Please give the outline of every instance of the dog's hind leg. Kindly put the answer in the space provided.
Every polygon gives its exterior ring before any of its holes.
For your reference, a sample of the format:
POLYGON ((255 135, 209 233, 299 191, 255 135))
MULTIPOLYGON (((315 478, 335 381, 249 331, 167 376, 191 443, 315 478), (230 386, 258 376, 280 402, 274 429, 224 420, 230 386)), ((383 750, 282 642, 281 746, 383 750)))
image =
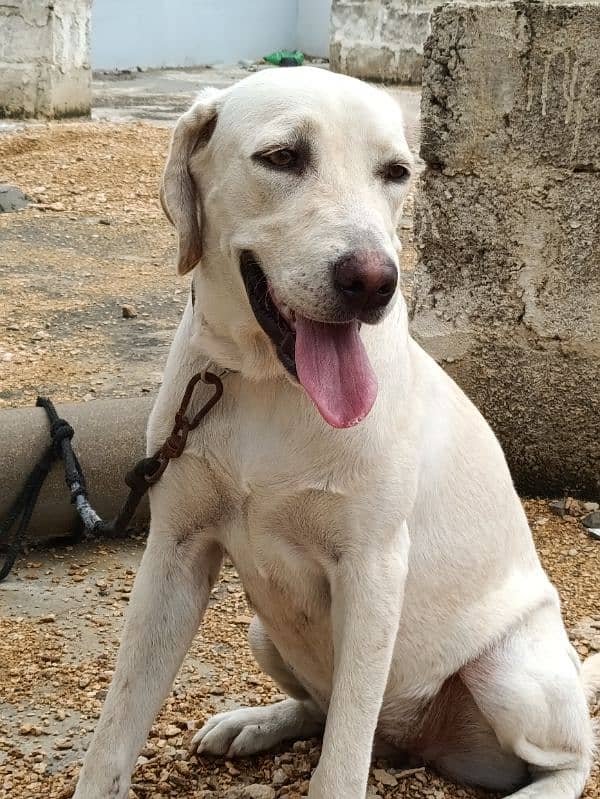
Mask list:
POLYGON ((211 718, 193 738, 192 747, 195 751, 232 757, 246 756, 270 749, 285 740, 308 738, 321 732, 325 722, 324 716, 299 681, 287 666, 257 617, 250 624, 249 635, 250 647, 261 669, 272 677, 279 687, 292 698, 264 707, 243 708, 219 714, 211 718))
POLYGON ((487 652, 461 670, 461 677, 486 720, 493 729, 503 750, 514 753, 528 765, 531 782, 510 796, 514 799, 579 799, 590 771, 593 747, 592 729, 577 657, 569 644, 556 606, 546 606, 539 609, 517 629, 487 652))
MULTIPOLYGON (((222 555, 220 547, 212 540, 208 530, 198 526, 198 515, 191 512, 177 483, 177 464, 172 464, 161 482, 153 491, 153 519, 146 550, 135 582, 114 675, 102 713, 82 768, 74 799, 127 799, 132 771, 153 720, 170 688, 184 656, 197 630, 220 567, 222 555)), ((196 482, 188 481, 195 488, 196 482)))

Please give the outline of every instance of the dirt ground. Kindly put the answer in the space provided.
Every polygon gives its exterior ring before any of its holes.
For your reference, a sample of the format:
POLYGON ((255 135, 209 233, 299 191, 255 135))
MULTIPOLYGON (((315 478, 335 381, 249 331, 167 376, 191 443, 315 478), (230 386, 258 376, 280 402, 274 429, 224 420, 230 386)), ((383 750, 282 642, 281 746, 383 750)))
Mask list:
MULTIPOLYGON (((0 408, 32 404, 39 392, 64 401, 155 392, 167 347, 187 297, 188 280, 176 278, 172 264, 175 240, 157 202, 157 186, 168 144, 169 129, 147 122, 120 124, 104 121, 34 126, 0 135, 0 181, 17 185, 35 201, 25 212, 0 215, 0 408), (122 305, 133 305, 137 315, 129 320, 122 317, 122 305)), ((0 799, 67 799, 109 683, 124 613, 144 542, 135 539, 115 545, 106 543, 28 553, 0 591, 0 799)), ((236 573, 229 565, 213 594, 206 621, 196 639, 137 765, 130 799, 235 798, 234 787, 252 783, 267 786, 260 796, 293 799, 306 795, 309 776, 319 755, 317 741, 297 743, 260 758, 234 763, 187 756, 186 747, 194 729, 215 711, 241 704, 259 704, 277 699, 277 688, 257 670, 245 642, 249 613, 236 573)), ((568 629, 581 656, 600 649, 600 545, 588 537, 576 518, 553 516, 545 500, 525 503, 540 554, 562 597, 568 629)), ((372 772, 370 795, 386 799, 483 797, 487 794, 454 786, 423 770, 411 772, 379 762, 372 772)), ((402 223, 408 292, 413 263, 411 202, 402 223)), ((596 770, 584 797, 600 799, 600 778, 596 770)))
MULTIPOLYGON (((114 545, 105 543, 30 553, 0 588, 3 611, 0 620, 0 794, 0 799, 69 799, 76 775, 110 682, 123 617, 143 547, 143 540, 131 540, 114 545)), ((233 762, 203 757, 188 759, 187 746, 195 728, 202 725, 212 713, 238 705, 254 705, 281 699, 271 681, 260 673, 247 647, 246 634, 250 614, 234 568, 228 564, 212 596, 206 619, 189 652, 141 756, 134 775, 130 799, 245 799, 230 790, 245 784, 267 786, 266 798, 293 799, 306 795, 307 782, 318 757, 318 741, 294 743, 261 757, 233 762)), ((542 559, 562 596, 565 616, 572 638, 582 658, 600 649, 600 589, 597 577, 600 567, 600 546, 585 533, 577 518, 553 516, 546 501, 527 501, 525 505, 542 559)), ((387 799, 482 799, 490 794, 455 786, 422 769, 415 772, 378 761, 372 771, 369 797, 387 799)), ((600 776, 596 770, 584 795, 588 799, 600 798, 600 776)))

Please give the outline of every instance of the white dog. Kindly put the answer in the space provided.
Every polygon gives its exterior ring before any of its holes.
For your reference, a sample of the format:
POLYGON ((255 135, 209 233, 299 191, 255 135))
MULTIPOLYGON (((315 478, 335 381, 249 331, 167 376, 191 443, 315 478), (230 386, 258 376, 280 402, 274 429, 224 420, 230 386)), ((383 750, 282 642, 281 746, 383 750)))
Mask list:
MULTIPOLYGON (((125 799, 138 752, 199 625, 225 553, 233 560, 255 612, 249 642, 260 665, 291 698, 270 706, 225 712, 210 720, 193 738, 196 751, 231 756, 260 752, 286 740, 324 732, 322 756, 310 783, 309 799, 364 799, 374 742, 417 755, 454 779, 530 799, 573 799, 580 796, 592 762, 593 738, 586 698, 600 683, 599 658, 581 668, 562 625, 558 596, 541 567, 501 449, 485 421, 460 390, 408 335, 406 307, 397 288, 399 242, 395 234, 413 165, 399 108, 386 93, 353 79, 310 68, 261 71, 227 90, 205 92, 176 125, 162 189, 163 204, 179 235, 178 272, 193 270, 193 291, 171 350, 164 379, 149 425, 148 448, 151 453, 167 436, 188 379, 210 361, 224 371, 224 398, 189 438, 186 450, 151 491, 152 527, 136 583, 113 681, 75 793, 76 799, 125 799)), ((199 388, 196 407, 206 400, 209 390, 199 388)))

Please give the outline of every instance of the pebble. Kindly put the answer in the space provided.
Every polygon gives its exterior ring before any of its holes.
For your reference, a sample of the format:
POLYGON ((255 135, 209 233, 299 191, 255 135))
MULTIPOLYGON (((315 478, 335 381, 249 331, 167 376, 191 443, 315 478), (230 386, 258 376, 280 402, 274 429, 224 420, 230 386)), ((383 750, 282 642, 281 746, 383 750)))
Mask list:
POLYGON ((262 784, 251 784, 246 786, 232 788, 226 792, 225 799, 275 799, 276 793, 274 789, 270 786, 262 784))
POLYGON ((137 309, 132 305, 126 304, 122 306, 122 314, 123 318, 129 319, 137 317, 137 309))
POLYGON ((383 769, 373 769, 373 775, 376 781, 386 786, 395 787, 398 783, 396 777, 391 774, 383 769))
POLYGON ((0 186, 0 213, 5 213, 17 211, 27 207, 29 204, 29 199, 19 188, 4 184, 0 186))
POLYGON ((587 515, 582 519, 582 523, 585 527, 593 529, 596 528, 600 528, 600 511, 597 510, 592 512, 587 515))
POLYGON ((279 768, 274 771, 271 779, 272 783, 275 787, 280 787, 284 785, 289 779, 288 774, 281 768, 279 768))

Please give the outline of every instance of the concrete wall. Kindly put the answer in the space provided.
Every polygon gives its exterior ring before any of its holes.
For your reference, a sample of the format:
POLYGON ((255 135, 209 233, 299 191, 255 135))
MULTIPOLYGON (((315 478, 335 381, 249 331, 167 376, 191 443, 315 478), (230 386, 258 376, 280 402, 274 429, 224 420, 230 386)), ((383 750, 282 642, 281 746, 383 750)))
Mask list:
POLYGON ((89 114, 91 103, 89 44, 90 34, 90 0, 0 0, 0 117, 56 117, 89 114))
POLYGON ((475 401, 499 436, 519 487, 531 493, 562 493, 563 489, 597 497, 600 492, 600 185, 600 4, 512 3, 466 4, 458 1, 434 12, 432 36, 427 45, 422 106, 423 130, 422 156, 427 164, 416 214, 419 262, 414 293, 413 333, 475 401))
POLYGON ((312 55, 327 55, 328 45, 330 0, 210 0, 94 0, 92 34, 92 62, 95 69, 129 68, 134 67, 192 66, 217 63, 236 63, 242 59, 257 59, 274 50, 300 46, 312 55))
POLYGON ((296 46, 308 55, 325 58, 329 58, 330 30, 331 0, 298 0, 298 14, 296 46))
POLYGON ((429 20, 432 9, 440 4, 440 0, 332 0, 332 31, 330 57, 332 69, 361 78, 382 81, 420 84, 423 64, 423 45, 429 32, 429 20))

